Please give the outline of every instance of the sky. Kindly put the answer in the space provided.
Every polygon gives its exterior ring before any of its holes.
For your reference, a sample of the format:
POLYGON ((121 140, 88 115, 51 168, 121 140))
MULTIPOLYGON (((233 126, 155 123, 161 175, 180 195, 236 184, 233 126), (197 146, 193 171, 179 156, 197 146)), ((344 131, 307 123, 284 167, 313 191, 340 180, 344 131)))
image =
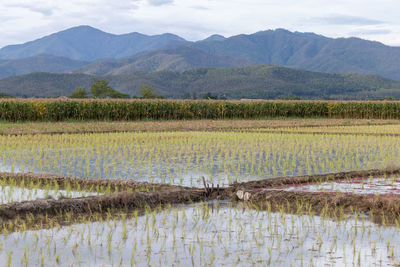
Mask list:
POLYGON ((365 39, 378 41, 393 46, 400 46, 400 0, 394 0, 280 0, 127 0, 70 0, 66 1, 46 0, 0 0, 0 47, 27 42, 71 27, 82 25, 89 25, 107 32, 117 34, 136 32, 150 35, 170 32, 192 41, 203 39, 213 34, 220 34, 226 37, 244 33, 249 34, 264 30, 282 28, 292 31, 307 32, 313 32, 330 37, 359 37, 365 39))

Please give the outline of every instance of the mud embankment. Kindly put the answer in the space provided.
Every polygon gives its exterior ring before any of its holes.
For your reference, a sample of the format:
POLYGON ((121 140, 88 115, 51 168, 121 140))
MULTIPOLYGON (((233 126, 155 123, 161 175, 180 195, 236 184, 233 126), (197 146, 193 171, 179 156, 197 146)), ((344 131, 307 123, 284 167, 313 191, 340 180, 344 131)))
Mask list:
MULTIPOLYGON (((281 211, 282 209, 286 212, 300 214, 304 213, 309 214, 324 215, 338 219, 350 215, 361 214, 368 215, 375 223, 385 223, 396 224, 400 222, 400 197, 392 195, 361 195, 345 193, 300 192, 293 192, 278 190, 256 190, 251 191, 243 191, 243 196, 246 195, 246 203, 258 209, 270 209, 276 211, 281 211)), ((233 199, 239 199, 236 195, 233 199)), ((241 191, 238 195, 242 195, 241 191)))
POLYGON ((143 209, 147 206, 153 208, 161 205, 172 204, 198 202, 207 199, 203 190, 199 189, 195 190, 180 189, 182 190, 173 190, 153 193, 133 192, 124 192, 106 195, 76 198, 54 199, 42 199, 31 201, 16 202, 7 204, 0 205, 0 218, 4 220, 12 220, 16 218, 23 218, 29 215, 40 216, 53 216, 71 212, 74 214, 89 214, 97 212, 105 212, 108 210, 128 210, 143 209))
POLYGON ((338 180, 361 178, 379 177, 387 175, 393 175, 400 174, 400 168, 393 168, 391 169, 377 169, 361 171, 355 171, 345 172, 333 173, 318 175, 288 177, 268 178, 268 179, 245 182, 233 184, 225 190, 231 194, 239 189, 246 190, 283 186, 297 185, 312 183, 328 182, 338 180))
POLYGON ((26 173, 8 173, 2 172, 0 175, 0 180, 4 180, 17 186, 23 184, 26 186, 31 183, 37 187, 45 187, 49 186, 52 188, 66 189, 82 191, 95 192, 98 190, 102 191, 107 190, 111 192, 140 191, 149 192, 155 192, 182 189, 189 189, 189 187, 185 187, 166 184, 162 184, 143 182, 137 182, 133 180, 107 179, 77 178, 57 176, 57 175, 26 173))
POLYGON ((376 222, 385 222, 398 223, 400 212, 400 197, 392 195, 361 195, 345 193, 308 192, 275 190, 268 190, 279 186, 318 182, 322 182, 345 179, 376 177, 400 173, 399 169, 388 169, 384 170, 375 170, 346 172, 321 175, 275 178, 234 184, 225 188, 195 188, 137 182, 130 180, 85 179, 62 177, 51 175, 21 174, 14 174, 0 173, 0 179, 7 179, 15 184, 21 183, 26 184, 32 181, 41 185, 57 184, 59 188, 68 187, 72 189, 89 190, 101 186, 111 188, 110 193, 105 195, 76 198, 52 199, 41 199, 32 201, 18 202, 0 205, 0 222, 24 220, 31 218, 63 218, 67 213, 76 216, 89 216, 95 213, 99 214, 114 211, 129 212, 168 205, 191 203, 216 199, 224 199, 243 200, 253 208, 281 210, 285 207, 285 212, 322 214, 337 218, 343 215, 353 215, 357 212, 369 215, 376 222))

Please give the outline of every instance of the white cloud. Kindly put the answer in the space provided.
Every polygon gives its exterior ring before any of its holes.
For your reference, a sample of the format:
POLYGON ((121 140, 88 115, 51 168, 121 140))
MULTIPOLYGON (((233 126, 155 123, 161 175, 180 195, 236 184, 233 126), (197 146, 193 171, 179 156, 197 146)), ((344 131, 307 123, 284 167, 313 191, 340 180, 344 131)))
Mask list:
POLYGON ((316 22, 334 25, 375 25, 384 24, 385 22, 373 19, 360 17, 344 15, 331 15, 333 16, 322 17, 318 17, 314 19, 316 22))
POLYGON ((271 0, 123 0, 73 0, 65 1, 43 0, 14 0, 12 1, 0 1, 0 47, 5 45, 26 42, 60 30, 79 25, 90 25, 105 31, 118 34, 137 31, 146 34, 158 34, 166 32, 174 33, 190 40, 197 40, 216 33, 226 36, 230 36, 242 33, 251 33, 266 29, 284 28, 294 31, 314 32, 331 37, 348 37, 352 35, 379 41, 389 44, 400 44, 400 17, 398 13, 400 6, 399 0, 332 0, 283 0, 279 1, 271 0))
POLYGON ((173 3, 174 0, 148 0, 148 1, 151 5, 158 6, 169 4, 173 3))

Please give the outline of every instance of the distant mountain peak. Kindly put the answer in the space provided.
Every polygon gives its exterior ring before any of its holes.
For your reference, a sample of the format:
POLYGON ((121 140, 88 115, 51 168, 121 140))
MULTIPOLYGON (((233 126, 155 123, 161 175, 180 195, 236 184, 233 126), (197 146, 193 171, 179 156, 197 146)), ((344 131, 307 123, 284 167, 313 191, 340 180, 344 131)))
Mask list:
POLYGON ((79 25, 81 26, 77 26, 66 29, 49 35, 44 37, 44 38, 52 36, 64 36, 71 37, 74 35, 83 35, 90 34, 109 35, 113 35, 115 34, 108 33, 96 28, 92 27, 88 25, 79 25))
POLYGON ((33 41, 18 45, 6 46, 0 50, 0 59, 19 59, 38 55, 39 54, 46 54, 70 58, 69 59, 90 61, 107 58, 119 58, 131 56, 141 52, 145 52, 154 50, 178 43, 187 42, 186 40, 174 34, 168 33, 150 36, 135 32, 126 34, 116 35, 105 32, 87 25, 81 25, 64 30, 41 38, 33 41))
POLYGON ((83 30, 87 30, 100 31, 102 31, 89 25, 77 25, 79 26, 75 26, 64 30, 62 31, 72 31, 83 30))
POLYGON ((164 33, 157 36, 169 37, 167 38, 174 38, 179 40, 186 41, 185 39, 175 34, 169 33, 164 33))
POLYGON ((218 34, 214 34, 212 35, 207 38, 201 41, 222 41, 226 39, 224 36, 218 34))

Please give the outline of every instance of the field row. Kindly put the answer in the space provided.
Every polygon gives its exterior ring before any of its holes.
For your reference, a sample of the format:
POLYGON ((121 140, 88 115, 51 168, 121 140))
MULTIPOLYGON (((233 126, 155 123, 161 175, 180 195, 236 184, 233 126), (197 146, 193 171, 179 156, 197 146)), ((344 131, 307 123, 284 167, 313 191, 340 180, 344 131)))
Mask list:
POLYGON ((328 126, 327 131, 331 127, 336 128, 340 126, 340 130, 346 131, 353 128, 349 126, 362 125, 366 127, 361 129, 370 132, 374 126, 382 125, 381 132, 391 131, 391 128, 400 123, 399 120, 359 119, 312 119, 276 118, 268 120, 184 120, 158 121, 135 121, 131 122, 107 121, 84 121, 62 122, 25 122, 13 123, 4 121, 0 122, 0 134, 5 135, 40 134, 73 133, 96 133, 119 132, 146 132, 151 131, 155 132, 164 131, 248 131, 252 130, 257 131, 279 128, 286 131, 290 130, 294 131, 293 126, 299 128, 298 131, 311 131, 313 127, 318 131, 318 126, 324 129, 328 126), (386 124, 388 128, 384 127, 386 124))
POLYGON ((258 180, 271 177, 307 175, 356 170, 382 169, 397 163, 400 158, 400 139, 394 136, 355 136, 266 133, 208 132, 166 132, 162 133, 125 133, 97 134, 1 136, 0 141, 0 172, 22 172, 45 173, 69 177, 123 179, 131 179, 137 182, 167 183, 171 184, 202 187, 201 176, 221 186, 243 181, 258 180))
POLYGON ((49 100, 43 101, 31 99, 33 100, 0 100, 0 119, 8 121, 54 121, 77 120, 115 120, 119 121, 146 120, 170 120, 193 119, 248 119, 274 117, 298 117, 302 118, 313 117, 338 118, 391 119, 400 119, 400 102, 345 102, 323 101, 189 101, 182 101, 160 100, 144 101, 90 100, 86 101, 66 100, 49 100))

